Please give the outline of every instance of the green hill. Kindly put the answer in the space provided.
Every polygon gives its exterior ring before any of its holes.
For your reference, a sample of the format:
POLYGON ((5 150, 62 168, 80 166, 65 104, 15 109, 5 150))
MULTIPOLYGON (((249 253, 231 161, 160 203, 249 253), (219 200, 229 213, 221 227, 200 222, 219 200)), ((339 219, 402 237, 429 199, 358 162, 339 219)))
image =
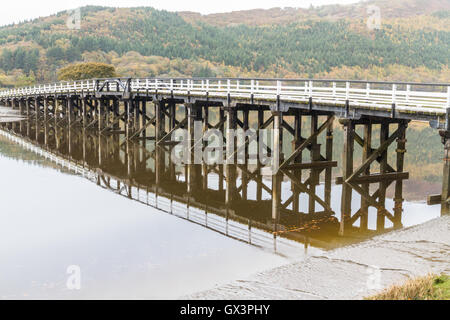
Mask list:
POLYGON ((68 13, 62 12, 55 15, 0 28, 0 86, 7 87, 56 80, 56 71, 69 63, 81 61, 93 61, 113 64, 122 76, 244 76, 319 77, 427 81, 449 81, 450 23, 450 1, 435 0, 431 1, 417 0, 386 1, 378 0, 347 6, 326 6, 307 10, 293 9, 257 10, 210 16, 162 11, 149 8, 111 8, 90 6, 81 8, 81 30, 69 29, 66 25, 68 13), (380 30, 370 30, 367 26, 364 11, 369 4, 382 5, 382 26, 380 30), (249 21, 259 21, 262 23, 244 23, 246 15, 249 21))

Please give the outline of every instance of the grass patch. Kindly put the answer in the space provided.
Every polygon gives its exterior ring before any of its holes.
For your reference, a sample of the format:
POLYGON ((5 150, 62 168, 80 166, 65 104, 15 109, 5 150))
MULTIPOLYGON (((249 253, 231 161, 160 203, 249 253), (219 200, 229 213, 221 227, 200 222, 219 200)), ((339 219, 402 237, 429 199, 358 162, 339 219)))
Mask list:
POLYGON ((366 298, 368 300, 450 300, 450 276, 446 275, 437 276, 435 275, 428 275, 428 276, 412 279, 401 285, 395 285, 374 296, 366 298))

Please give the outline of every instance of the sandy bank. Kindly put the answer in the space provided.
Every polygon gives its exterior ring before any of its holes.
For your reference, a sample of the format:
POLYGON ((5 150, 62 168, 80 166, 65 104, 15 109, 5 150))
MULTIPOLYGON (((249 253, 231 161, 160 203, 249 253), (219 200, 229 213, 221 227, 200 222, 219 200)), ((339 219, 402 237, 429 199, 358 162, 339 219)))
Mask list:
POLYGON ((246 279, 235 280, 231 283, 206 291, 197 293, 183 298, 194 299, 360 299, 377 291, 382 287, 386 287, 396 283, 401 282, 407 278, 425 275, 430 272, 439 273, 450 273, 450 215, 420 225, 382 235, 361 243, 330 251, 318 256, 312 256, 301 262, 290 264, 263 272, 246 279))

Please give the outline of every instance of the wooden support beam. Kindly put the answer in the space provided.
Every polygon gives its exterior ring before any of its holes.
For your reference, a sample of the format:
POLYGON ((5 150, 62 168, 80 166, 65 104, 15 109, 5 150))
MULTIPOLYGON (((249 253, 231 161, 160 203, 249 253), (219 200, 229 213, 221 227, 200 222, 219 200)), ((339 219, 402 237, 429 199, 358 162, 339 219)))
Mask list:
MULTIPOLYGON (((183 127, 186 123, 187 125, 188 120, 189 119, 185 118, 170 130, 170 132, 169 132, 158 141, 157 140, 157 144, 164 142, 171 137, 172 133, 181 127, 183 127)), ((175 142, 174 140, 173 142, 175 142)))
MULTIPOLYGON (((390 144, 398 137, 401 131, 398 129, 387 139, 383 139, 383 141, 378 149, 374 151, 368 159, 352 173, 352 175, 345 180, 349 182, 354 178, 359 175, 374 161, 381 155, 385 153, 390 144)), ((385 127, 383 134, 385 134, 386 130, 386 128, 385 127)))
POLYGON ((280 166, 280 169, 282 169, 289 164, 293 160, 297 157, 297 155, 313 142, 317 137, 319 135, 325 130, 332 121, 334 121, 334 116, 332 116, 326 120, 315 133, 314 133, 299 146, 280 166))
POLYGON ((287 170, 282 170, 279 172, 281 172, 288 177, 291 181, 293 183, 298 187, 301 191, 306 193, 311 197, 318 203, 328 212, 333 213, 333 211, 330 205, 324 201, 316 194, 312 192, 310 188, 307 187, 305 183, 303 183, 297 179, 297 178, 294 174, 287 170))
POLYGON ((427 198, 427 205, 431 206, 433 205, 437 205, 442 203, 442 195, 440 194, 438 195, 429 195, 427 198))
POLYGON ((289 170, 302 170, 306 169, 327 168, 332 168, 337 167, 338 164, 337 161, 316 161, 318 162, 302 163, 294 163, 290 165, 285 166, 284 169, 289 170))
POLYGON ((271 116, 261 125, 260 126, 259 128, 262 129, 266 129, 271 123, 272 125, 272 123, 274 119, 273 115, 271 116))
POLYGON ((220 119, 218 123, 214 126, 213 127, 214 129, 218 129, 222 131, 223 133, 223 129, 222 129, 225 123, 226 123, 227 118, 224 114, 224 116, 220 117, 220 119))
MULTIPOLYGON (((377 183, 389 181, 400 181, 409 179, 409 173, 407 172, 402 172, 398 173, 397 172, 393 173, 388 173, 382 174, 380 173, 368 175, 364 175, 354 178, 351 182, 355 184, 364 184, 377 183)), ((339 185, 343 184, 343 177, 337 177, 335 181, 336 184, 339 185)))
POLYGON ((292 128, 284 119, 282 122, 282 127, 288 131, 289 133, 295 137, 295 133, 296 133, 294 128, 292 128))
MULTIPOLYGON (((153 125, 156 121, 157 117, 155 116, 149 120, 142 128, 129 137, 129 139, 133 139, 137 137, 143 132, 151 125, 153 125)), ((145 138, 144 136, 143 138, 145 138)), ((156 137, 155 138, 156 140, 156 137)))
MULTIPOLYGON (((354 136, 355 142, 357 142, 361 147, 365 148, 365 137, 364 139, 359 136, 356 132, 354 132, 354 136)), ((386 167, 387 172, 395 172, 397 171, 388 164, 387 165, 387 169, 386 167)), ((376 160, 377 162, 381 162, 382 158, 380 155, 376 160)), ((375 149, 370 148, 368 151, 371 155, 375 149)), ((372 123, 368 122, 370 123, 365 124, 365 126, 372 126, 372 123)))
MULTIPOLYGON (((443 173, 442 184, 441 203, 442 203, 441 207, 441 211, 442 215, 446 215, 450 214, 450 206, 449 202, 450 198, 450 132, 442 130, 440 133, 444 146, 444 154, 443 173)), ((450 123, 450 107, 447 112, 446 120, 447 124, 450 123)), ((448 125, 446 130, 448 130, 450 126, 448 125)))

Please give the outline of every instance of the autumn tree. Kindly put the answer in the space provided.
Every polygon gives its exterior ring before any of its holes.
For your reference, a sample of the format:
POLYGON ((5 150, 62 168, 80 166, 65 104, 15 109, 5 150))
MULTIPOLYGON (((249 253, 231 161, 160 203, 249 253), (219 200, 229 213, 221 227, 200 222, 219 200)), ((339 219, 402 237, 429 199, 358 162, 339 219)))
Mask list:
POLYGON ((59 70, 58 73, 58 80, 79 80, 97 78, 109 78, 117 76, 114 66, 102 63, 92 62, 85 63, 81 63, 70 65, 59 70))

